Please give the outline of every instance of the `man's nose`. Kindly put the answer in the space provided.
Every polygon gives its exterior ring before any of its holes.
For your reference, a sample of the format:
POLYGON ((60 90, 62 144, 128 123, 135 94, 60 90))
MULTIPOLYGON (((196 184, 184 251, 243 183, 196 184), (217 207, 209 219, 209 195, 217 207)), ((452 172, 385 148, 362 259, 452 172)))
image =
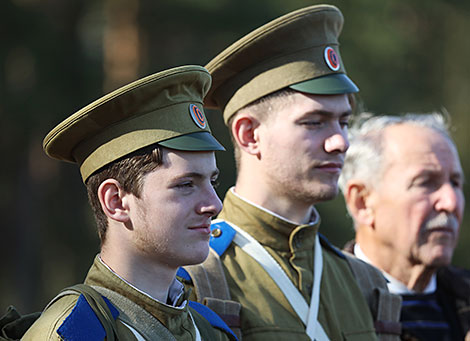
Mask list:
POLYGON ((460 189, 456 188, 449 183, 445 183, 445 184, 441 186, 437 193, 437 198, 435 204, 435 208, 437 212, 443 211, 451 213, 456 212, 460 204, 461 197, 460 192, 459 194, 460 189))
POLYGON ((214 188, 211 186, 208 190, 200 206, 200 213, 203 214, 207 214, 211 217, 216 216, 222 209, 222 203, 214 188))
POLYGON ((349 147, 349 142, 347 136, 347 134, 345 130, 339 130, 341 131, 336 131, 330 136, 326 139, 324 144, 324 148, 327 153, 345 153, 349 147))

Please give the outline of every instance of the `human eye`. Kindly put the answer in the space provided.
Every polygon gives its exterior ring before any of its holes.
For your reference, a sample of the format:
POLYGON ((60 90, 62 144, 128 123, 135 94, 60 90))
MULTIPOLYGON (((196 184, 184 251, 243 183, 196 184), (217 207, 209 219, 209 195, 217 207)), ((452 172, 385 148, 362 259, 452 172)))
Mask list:
POLYGON ((452 178, 451 177, 450 181, 453 187, 458 188, 463 188, 463 181, 461 177, 459 176, 457 176, 452 178))
POLYGON ((419 175, 415 177, 414 177, 411 182, 411 187, 426 187, 429 183, 431 181, 429 177, 424 175, 419 175))
POLYGON ((217 189, 219 187, 220 183, 218 179, 216 178, 215 178, 211 180, 211 184, 214 189, 217 189))
POLYGON ((339 122, 341 127, 344 129, 348 128, 349 126, 349 120, 342 120, 339 122))
POLYGON ((175 185, 176 188, 186 189, 194 187, 194 185, 193 181, 182 181, 184 182, 180 182, 175 185))
POLYGON ((324 123, 320 120, 316 119, 306 119, 299 122, 300 125, 312 128, 321 127, 323 124, 324 123))
POLYGON ((340 126, 344 129, 347 129, 349 127, 350 123, 350 115, 348 115, 340 117, 339 122, 340 126))

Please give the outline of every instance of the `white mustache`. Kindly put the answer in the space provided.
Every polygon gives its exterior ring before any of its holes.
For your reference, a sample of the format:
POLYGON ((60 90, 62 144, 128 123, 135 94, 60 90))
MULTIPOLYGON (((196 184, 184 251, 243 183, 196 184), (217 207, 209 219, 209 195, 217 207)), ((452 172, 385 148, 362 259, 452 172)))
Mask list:
POLYGON ((454 232, 458 230, 459 224, 458 220, 454 214, 449 214, 444 212, 440 212, 437 216, 431 218, 425 222, 424 227, 425 231, 429 231, 435 229, 441 228, 445 228, 452 229, 454 232))

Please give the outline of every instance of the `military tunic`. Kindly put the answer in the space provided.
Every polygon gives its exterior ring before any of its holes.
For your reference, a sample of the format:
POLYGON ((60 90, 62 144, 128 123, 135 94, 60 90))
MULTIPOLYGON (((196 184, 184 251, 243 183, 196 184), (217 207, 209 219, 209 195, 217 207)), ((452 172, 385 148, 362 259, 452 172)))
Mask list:
MULTIPOLYGON (((178 293, 179 281, 170 291, 170 300, 174 300, 173 305, 160 302, 134 287, 125 281, 116 274, 100 260, 99 256, 97 256, 85 280, 86 285, 102 287, 113 291, 123 296, 144 309, 155 318, 165 327, 161 333, 152 331, 152 339, 165 340, 196 340, 196 329, 192 320, 192 316, 203 340, 208 338, 218 340, 228 340, 227 335, 220 330, 214 328, 201 316, 187 305, 187 294, 182 287, 178 293)), ((26 333, 22 340, 62 340, 57 331, 75 307, 78 299, 78 295, 68 295, 60 298, 48 308, 26 333)), ((117 323, 118 340, 138 340, 132 331, 118 318, 117 323)), ((146 326, 138 325, 131 325, 133 329, 141 333, 146 326)))
MULTIPOLYGON (((233 243, 221 257, 230 290, 231 298, 241 303, 241 327, 244 340, 310 340, 305 332, 305 327, 275 283, 257 262, 233 243)), ((219 217, 240 227, 256 239, 281 266, 293 283, 301 293, 307 302, 310 302, 313 279, 315 237, 319 227, 319 217, 315 209, 312 223, 299 226, 244 200, 230 190, 225 197, 223 209, 219 217)), ((330 340, 376 340, 372 316, 365 300, 355 280, 346 260, 332 248, 323 246, 322 251, 324 265, 320 291, 320 301, 318 319, 330 340)))

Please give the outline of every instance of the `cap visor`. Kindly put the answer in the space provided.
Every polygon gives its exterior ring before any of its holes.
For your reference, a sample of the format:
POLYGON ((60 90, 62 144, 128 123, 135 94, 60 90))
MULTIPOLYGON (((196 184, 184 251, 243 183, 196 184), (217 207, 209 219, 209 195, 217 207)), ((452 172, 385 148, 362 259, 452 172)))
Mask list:
POLYGON ((291 85, 288 87, 294 90, 311 94, 338 94, 355 93, 359 91, 359 89, 346 74, 342 73, 336 73, 323 76, 291 85))
POLYGON ((225 149, 209 132, 205 131, 203 132, 196 132, 183 135, 159 142, 157 143, 164 147, 178 150, 187 151, 225 151, 225 149))

